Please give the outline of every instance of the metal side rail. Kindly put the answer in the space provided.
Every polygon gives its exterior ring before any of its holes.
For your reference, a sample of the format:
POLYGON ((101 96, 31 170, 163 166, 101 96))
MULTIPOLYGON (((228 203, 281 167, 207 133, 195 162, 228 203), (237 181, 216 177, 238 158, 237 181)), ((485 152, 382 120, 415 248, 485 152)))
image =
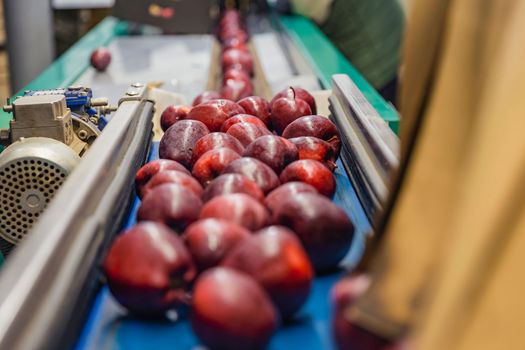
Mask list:
POLYGON ((78 327, 98 284, 99 262, 112 236, 119 230, 121 222, 128 210, 129 199, 133 192, 133 177, 147 155, 152 129, 153 103, 146 98, 146 88, 139 84, 134 84, 119 104, 119 108, 102 134, 86 154, 80 164, 68 178, 22 245, 13 253, 0 275, 0 349, 20 350, 43 349, 63 349, 69 347, 75 340, 78 327))

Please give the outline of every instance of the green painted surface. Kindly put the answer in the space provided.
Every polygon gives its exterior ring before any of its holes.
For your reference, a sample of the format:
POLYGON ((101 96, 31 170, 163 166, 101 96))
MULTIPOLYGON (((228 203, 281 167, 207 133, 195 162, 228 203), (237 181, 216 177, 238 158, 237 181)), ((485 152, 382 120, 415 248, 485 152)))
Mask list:
MULTIPOLYGON (((93 50, 98 47, 107 45, 115 36, 124 35, 127 31, 127 23, 118 20, 112 17, 108 17, 99 24, 74 45, 47 68, 36 78, 19 92, 14 96, 19 96, 26 90, 50 89, 69 86, 82 74, 89 65, 89 58, 93 50)), ((7 128, 12 115, 2 111, 0 114, 0 128, 7 128)))
POLYGON ((331 77, 335 74, 345 74, 349 75, 372 105, 389 125, 397 134, 399 126, 399 116, 396 110, 382 98, 380 94, 374 89, 352 65, 346 58, 330 41, 318 28, 313 22, 306 18, 299 16, 281 16, 280 21, 288 35, 295 41, 302 53, 309 61, 314 68, 321 81, 323 87, 329 89, 331 86, 331 77))

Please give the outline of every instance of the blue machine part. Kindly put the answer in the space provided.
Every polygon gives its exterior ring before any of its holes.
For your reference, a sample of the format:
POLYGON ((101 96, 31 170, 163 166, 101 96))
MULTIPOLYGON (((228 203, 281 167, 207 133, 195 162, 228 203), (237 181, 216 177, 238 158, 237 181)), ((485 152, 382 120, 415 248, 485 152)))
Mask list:
POLYGON ((90 101, 93 96, 92 90, 89 88, 72 89, 70 88, 58 88, 60 89, 42 90, 30 90, 25 92, 23 96, 32 96, 55 95, 64 95, 66 98, 66 103, 67 107, 71 109, 72 112, 83 113, 91 115, 88 111, 90 109, 90 101))

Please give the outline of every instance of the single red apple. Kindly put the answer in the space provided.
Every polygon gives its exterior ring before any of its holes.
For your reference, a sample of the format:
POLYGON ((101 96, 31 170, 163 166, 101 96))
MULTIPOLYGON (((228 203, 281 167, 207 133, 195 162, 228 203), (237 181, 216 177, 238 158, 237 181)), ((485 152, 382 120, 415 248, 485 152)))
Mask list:
POLYGON ((331 198, 335 194, 336 186, 335 177, 331 171, 321 163, 315 160, 306 159, 296 161, 288 165, 283 171, 280 176, 280 181, 283 183, 295 181, 300 181, 313 186, 321 194, 331 198))
POLYGON ((220 128, 223 122, 227 120, 230 116, 223 110, 219 107, 215 105, 206 103, 202 103, 191 110, 187 117, 188 120, 196 120, 201 122, 205 124, 208 129, 212 132, 220 131, 220 128))
POLYGON ((308 103, 311 109, 313 115, 317 113, 317 108, 315 98, 306 90, 296 86, 294 87, 289 87, 285 89, 284 89, 275 96, 269 105, 273 106, 273 103, 278 99, 283 97, 287 97, 290 93, 290 89, 293 89, 295 93, 296 97, 296 98, 301 99, 308 103))
POLYGON ((150 181, 143 187, 141 192, 139 192, 139 198, 143 198, 147 196, 151 190, 163 184, 170 183, 179 185, 191 191, 200 198, 204 191, 202 187, 198 181, 190 175, 186 173, 174 170, 167 170, 158 173, 152 177, 150 181))
POLYGON ((160 172, 167 170, 171 170, 180 171, 189 175, 191 174, 183 165, 177 162, 172 160, 163 159, 159 159, 150 162, 146 164, 138 170, 135 179, 135 188, 138 195, 142 192, 142 187, 146 185, 153 176, 160 172))
POLYGON ((265 136, 261 136, 247 146, 242 156, 256 158, 269 166, 274 170, 276 174, 280 174, 283 169, 289 164, 297 160, 299 156, 296 146, 288 140, 278 136, 272 135, 265 136))
POLYGON ((304 116, 311 115, 312 113, 311 109, 307 102, 296 97, 295 90, 291 87, 287 96, 278 98, 272 103, 270 118, 273 126, 276 132, 281 135, 287 126, 295 120, 304 116))
POLYGON ((93 67, 98 71, 102 72, 106 70, 109 65, 111 61, 111 53, 108 49, 103 47, 100 47, 93 51, 90 58, 90 62, 92 66, 93 67))
POLYGON ((193 330, 201 342, 206 346, 213 349, 224 349, 255 350, 264 349, 277 328, 279 322, 278 315, 267 294, 253 278, 239 271, 223 267, 217 267, 204 272, 196 283, 193 296, 193 311, 191 315, 191 322, 193 330))
POLYGON ((239 68, 245 71, 248 75, 253 75, 254 70, 254 66, 253 59, 250 53, 243 50, 235 49, 230 49, 223 52, 221 60, 223 72, 230 68, 239 68))
POLYGON ((231 135, 237 139, 246 147, 256 140, 263 136, 271 134, 265 126, 264 127, 253 124, 254 123, 240 122, 242 123, 237 123, 228 128, 227 134, 231 135))
POLYGON ((208 218, 215 218, 227 220, 238 224, 252 231, 260 229, 268 223, 269 215, 267 210, 260 202, 248 195, 241 193, 236 193, 234 194, 230 194, 218 196, 205 203, 201 211, 200 216, 201 219, 208 218))
POLYGON ((228 80, 232 79, 233 80, 240 81, 244 81, 250 83, 251 83, 251 79, 249 75, 243 70, 232 68, 230 68, 225 71, 223 75, 222 82, 224 86, 228 80))
POLYGON ((267 195, 265 200, 265 204, 268 209, 272 212, 276 210, 277 206, 281 204, 284 201, 281 199, 292 197, 300 193, 309 193, 318 194, 318 191, 312 186, 303 182, 288 182, 278 187, 267 195))
POLYGON ((170 105, 165 109, 161 115, 160 120, 160 124, 163 131, 165 131, 170 127, 177 122, 186 118, 191 109, 190 107, 182 105, 170 105))
POLYGON ((200 271, 217 266, 226 255, 237 243, 251 236, 251 232, 243 227, 225 220, 213 219, 200 220, 190 225, 186 230, 182 236, 195 263, 200 271))
POLYGON ((234 124, 246 122, 247 123, 251 123, 262 128, 266 129, 266 126, 263 121, 255 116, 247 114, 239 114, 232 117, 225 121, 221 127, 221 131, 223 132, 227 132, 231 126, 236 125, 234 124))
POLYGON ((234 173, 243 175, 255 182, 258 186, 265 194, 271 191, 280 185, 280 180, 273 170, 266 164, 254 158, 247 157, 243 157, 232 162, 226 167, 223 173, 225 174, 230 173, 234 173))
POLYGON ((314 271, 309 259, 300 242, 293 232, 284 227, 272 226, 260 231, 238 243, 225 258, 221 265, 242 271, 253 277, 267 292, 279 311, 282 318, 290 318, 303 306, 309 295, 314 276, 314 271))
POLYGON ((315 160, 320 162, 332 171, 337 167, 336 163, 337 156, 335 150, 333 146, 327 142, 315 137, 306 136, 302 137, 293 138, 289 139, 297 148, 299 152, 299 159, 310 159, 315 160))
POLYGON ((221 88, 221 94, 222 98, 227 99, 233 101, 237 101, 247 96, 253 95, 253 86, 251 81, 239 80, 231 79, 227 79, 221 88))
POLYGON ((218 92, 214 91, 206 91, 195 97, 193 101, 192 106, 194 107, 203 103, 221 98, 221 96, 218 92))
POLYGON ((180 310, 187 307, 190 301, 189 289, 196 275, 196 269, 189 253, 182 241, 176 234, 163 224, 150 222, 143 222, 119 235, 110 248, 103 265, 109 288, 112 294, 118 302, 132 313, 149 317, 159 317, 164 316, 166 312, 173 309, 180 310))
POLYGON ((159 149, 159 157, 165 159, 171 159, 179 162, 187 168, 190 169, 192 165, 193 154, 193 150, 197 141, 202 137, 208 134, 209 132, 205 124, 195 120, 182 120, 170 127, 164 134, 160 142, 159 149))
POLYGON ((291 197, 283 198, 281 203, 272 213, 272 223, 288 227, 297 234, 309 256, 316 271, 326 271, 335 268, 348 252, 354 236, 354 225, 346 213, 327 198, 317 194, 301 193, 291 197))
POLYGON ((184 230, 188 225, 197 220, 202 206, 202 201, 195 193, 179 185, 170 183, 160 185, 152 189, 143 199, 137 213, 137 221, 151 221, 163 223, 176 230, 184 230))
POLYGON ((288 139, 305 136, 315 137, 323 140, 331 144, 334 148, 336 152, 336 158, 339 156, 341 148, 341 137, 336 125, 329 120, 329 119, 322 116, 313 115, 311 116, 306 116, 298 119, 289 124, 284 131, 282 136, 288 139))
POLYGON ((246 40, 243 39, 245 38, 239 37, 232 37, 234 38, 226 39, 222 44, 222 50, 223 52, 229 49, 236 49, 240 50, 249 51, 249 49, 246 40))
POLYGON ((198 140, 193 151, 193 164, 205 153, 211 150, 221 148, 228 148, 234 151, 239 154, 242 154, 244 150, 244 146, 235 138, 225 133, 219 132, 215 132, 207 135, 198 140))
POLYGON ((236 193, 243 193, 249 195, 262 203, 264 200, 264 194, 256 183, 245 176, 240 174, 223 174, 210 182, 203 194, 202 198, 205 203, 215 197, 222 195, 236 193))
POLYGON ((245 112, 243 108, 239 105, 233 101, 225 99, 215 99, 217 100, 213 100, 205 102, 204 104, 209 105, 217 106, 220 109, 230 117, 232 117, 238 114, 244 114, 245 112))
POLYGON ((228 164, 241 157, 239 154, 232 150, 227 148, 219 148, 208 151, 201 156, 194 165, 192 172, 192 174, 203 186, 207 186, 210 182, 221 174, 228 164))
POLYGON ((247 114, 253 115, 263 121, 268 128, 271 128, 270 111, 270 106, 268 102, 264 98, 256 96, 251 96, 244 98, 237 103, 245 110, 247 114))

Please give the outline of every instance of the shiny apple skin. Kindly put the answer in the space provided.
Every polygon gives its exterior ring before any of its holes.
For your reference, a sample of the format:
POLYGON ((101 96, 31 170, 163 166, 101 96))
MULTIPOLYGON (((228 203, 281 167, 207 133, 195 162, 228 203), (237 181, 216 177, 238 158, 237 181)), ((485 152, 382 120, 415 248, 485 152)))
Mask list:
POLYGON ((112 58, 111 52, 106 48, 102 47, 100 47, 95 50, 92 53, 90 57, 90 62, 93 68, 95 68, 97 71, 102 72, 106 70, 110 63, 112 58))
POLYGON ((312 186, 303 182, 289 182, 279 186, 267 195, 265 200, 265 204, 268 209, 272 212, 283 202, 283 198, 287 198, 292 197, 300 193, 308 193, 319 194, 317 190, 312 186))
POLYGON ((246 149, 242 156, 255 158, 268 165, 278 176, 287 165, 297 160, 299 156, 299 153, 296 146, 288 140, 278 136, 272 135, 268 135, 266 136, 262 136, 258 138, 246 147, 246 149))
POLYGON ((327 198, 317 194, 301 193, 292 197, 283 198, 283 202, 273 211, 271 220, 273 224, 286 226, 296 233, 305 248, 316 271, 325 272, 335 269, 348 252, 352 243, 354 234, 354 225, 346 213, 327 198))
POLYGON ((256 183, 261 190, 266 194, 276 188, 280 185, 280 180, 273 170, 266 164, 254 158, 247 157, 243 157, 234 161, 227 166, 224 171, 224 174, 232 173, 244 175, 245 176, 256 183))
POLYGON ((228 49, 222 53, 222 57, 221 59, 223 72, 231 68, 236 68, 244 70, 248 75, 252 76, 254 72, 254 66, 253 59, 250 53, 244 50, 234 49, 228 49))
POLYGON ((193 311, 191 317, 192 329, 201 342, 206 346, 215 350, 260 350, 265 348, 277 328, 279 321, 278 315, 267 294, 253 278, 239 271, 223 267, 217 267, 204 272, 196 283, 193 296, 193 311))
POLYGON ((195 97, 195 98, 192 103, 193 108, 194 107, 203 103, 222 98, 221 97, 221 96, 218 92, 214 91, 204 91, 204 92, 195 97))
POLYGON ((225 121, 221 127, 221 131, 226 133, 229 129, 229 128, 236 124, 245 122, 253 124, 264 129, 267 129, 266 126, 263 121, 255 116, 247 114, 239 114, 232 117, 225 121))
POLYGON ((202 206, 202 201, 195 193, 179 185, 169 183, 160 185, 152 189, 143 199, 137 213, 137 221, 152 221, 162 223, 177 231, 182 231, 190 224, 197 220, 202 206))
POLYGON ((200 219, 211 218, 215 218, 227 220, 233 222, 246 228, 251 231, 255 231, 267 226, 269 219, 269 214, 267 210, 260 202, 248 195, 240 193, 233 194, 230 194, 218 196, 205 203, 200 214, 200 219))
POLYGON ((336 158, 339 156, 341 148, 341 136, 335 124, 325 117, 316 115, 312 115, 310 116, 306 116, 298 119, 289 124, 284 131, 282 136, 288 139, 305 136, 317 137, 331 144, 334 148, 336 152, 336 158))
POLYGON ((150 222, 142 222, 119 235, 112 244, 104 261, 103 266, 109 288, 112 294, 118 302, 133 314, 146 317, 163 317, 167 311, 173 309, 180 310, 186 308, 189 304, 189 290, 197 271, 189 253, 182 241, 176 234, 163 224, 150 222))
POLYGON ((193 150, 197 141, 202 137, 208 134, 210 132, 204 123, 194 120, 182 120, 170 127, 164 134, 160 142, 159 149, 159 158, 164 159, 168 159, 176 161, 184 165, 187 169, 191 169, 193 156, 193 150))
POLYGON ((179 185, 191 191, 200 198, 204 191, 200 183, 194 178, 190 175, 186 173, 174 170, 168 170, 160 172, 153 176, 149 182, 144 186, 139 194, 139 198, 144 198, 153 189, 160 185, 170 183, 179 185))
POLYGON ((187 117, 188 120, 195 120, 204 123, 210 132, 215 132, 220 131, 221 126, 230 116, 222 109, 218 106, 206 103, 202 103, 191 110, 187 117))
POLYGON ((161 115, 160 120, 161 130, 165 131, 174 124, 179 121, 187 118, 187 116, 191 109, 192 108, 187 106, 181 105, 170 105, 165 109, 161 115))
POLYGON ((225 220, 213 219, 200 220, 192 224, 187 228, 182 237, 199 271, 203 271, 210 268, 217 266, 233 247, 246 238, 250 237, 251 232, 243 227, 225 220))
POLYGON ((242 154, 244 150, 244 146, 235 138, 225 133, 219 132, 213 132, 199 139, 195 145, 193 152, 193 164, 204 154, 209 151, 214 149, 223 148, 228 148, 234 151, 239 154, 242 154))
POLYGON ((325 141, 315 137, 303 136, 305 137, 301 137, 293 138, 289 139, 297 148, 299 152, 299 159, 310 159, 318 161, 325 165, 329 170, 333 172, 337 166, 336 165, 337 156, 334 148, 332 145, 325 141))
POLYGON ((257 96, 249 96, 238 101, 238 104, 243 107, 247 114, 253 115, 262 120, 267 127, 271 130, 270 110, 270 106, 268 102, 264 98, 257 96))
POLYGON ((227 134, 232 136, 239 140, 244 147, 246 147, 259 138, 263 136, 271 134, 266 127, 262 127, 252 123, 240 122, 242 123, 237 123, 228 128, 227 134))
POLYGON ((232 79, 227 79, 223 84, 220 91, 222 98, 227 99, 233 101, 237 101, 245 97, 252 95, 254 90, 253 85, 251 81, 232 79))
POLYGON ((182 172, 191 175, 191 173, 181 164, 175 161, 166 159, 158 159, 150 162, 141 167, 137 172, 135 178, 135 189, 138 195, 142 192, 142 188, 146 185, 153 176, 160 172, 168 170, 173 170, 182 172))
POLYGON ((241 156, 233 150, 226 148, 217 148, 209 151, 203 154, 194 165, 192 172, 192 175, 205 187, 214 179, 222 174, 225 168, 233 161, 240 158, 241 156))
POLYGON ((303 100, 295 98, 292 94, 291 96, 279 98, 272 103, 270 118, 273 127, 277 134, 281 135, 287 126, 295 120, 304 116, 311 115, 312 113, 310 106, 303 100))
POLYGON ((224 260, 221 265, 242 271, 253 277, 267 292, 279 311, 282 318, 287 319, 295 315, 308 299, 314 278, 314 271, 307 255, 295 234, 287 228, 279 226, 272 226, 257 232, 234 247, 224 260))
POLYGON ((296 86, 294 87, 289 87, 285 89, 284 89, 275 96, 274 97, 270 103, 270 106, 273 106, 273 103, 278 99, 283 97, 287 97, 290 93, 290 89, 294 89, 293 90, 295 94, 296 98, 301 99, 308 103, 312 112, 312 114, 316 114, 317 112, 317 108, 315 99, 312 94, 311 94, 306 90, 302 88, 296 86))
POLYGON ((256 183, 245 176, 240 174, 224 174, 211 181, 208 185, 202 196, 202 200, 206 202, 218 196, 223 195, 237 193, 243 193, 252 197, 262 203, 264 200, 264 194, 263 192, 256 183))
POLYGON ((309 159, 305 159, 296 161, 287 166, 280 175, 280 179, 281 183, 285 183, 295 181, 303 182, 313 186, 319 193, 328 197, 332 198, 336 190, 336 184, 334 175, 328 168, 318 161, 309 159))
POLYGON ((223 73, 222 81, 223 85, 225 84, 227 80, 231 80, 244 81, 250 83, 251 79, 249 75, 243 70, 238 69, 234 68, 230 68, 223 73))

